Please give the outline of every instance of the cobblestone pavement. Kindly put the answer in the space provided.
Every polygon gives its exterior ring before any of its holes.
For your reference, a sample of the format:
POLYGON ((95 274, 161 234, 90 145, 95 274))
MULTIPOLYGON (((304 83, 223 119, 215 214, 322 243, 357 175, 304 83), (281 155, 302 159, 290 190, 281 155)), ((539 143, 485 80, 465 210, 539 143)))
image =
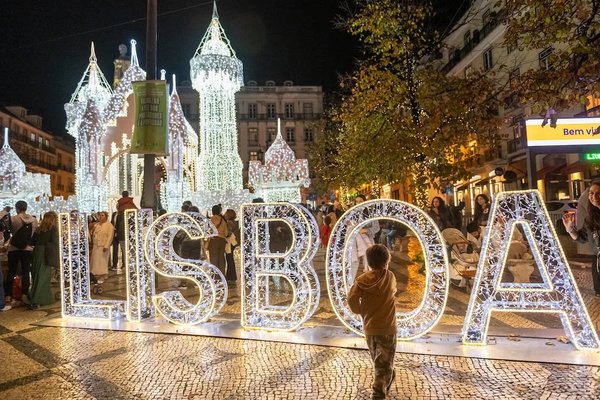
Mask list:
MULTIPOLYGON (((47 398, 92 399, 365 399, 370 398, 371 364, 367 351, 319 346, 193 336, 40 327, 31 325, 59 311, 59 303, 32 312, 22 307, 0 314, 0 353, 4 362, 0 369, 0 399, 43 399, 47 398)), ((487 360, 456 357, 417 355, 397 353, 395 363, 397 375, 389 397, 399 399, 464 399, 598 399, 600 395, 600 367, 487 360)), ((398 297, 398 305, 409 308, 418 301, 419 281, 418 266, 396 264, 393 268, 404 290, 398 297)), ((499 313, 491 323, 498 327, 544 327, 561 328, 557 317, 499 313)), ((461 324, 468 295, 461 290, 452 289, 443 323, 451 329, 461 324)), ((574 273, 597 328, 599 319, 599 301, 590 295, 589 270, 574 269, 574 273)), ((335 323, 325 291, 320 308, 308 324, 335 323)), ((104 295, 108 298, 122 298, 123 278, 119 275, 109 278, 104 295)), ((239 294, 234 289, 222 314, 231 317, 239 312, 239 294)), ((323 253, 319 253, 315 264, 322 278, 323 253)), ((161 282, 163 287, 173 283, 161 282)))

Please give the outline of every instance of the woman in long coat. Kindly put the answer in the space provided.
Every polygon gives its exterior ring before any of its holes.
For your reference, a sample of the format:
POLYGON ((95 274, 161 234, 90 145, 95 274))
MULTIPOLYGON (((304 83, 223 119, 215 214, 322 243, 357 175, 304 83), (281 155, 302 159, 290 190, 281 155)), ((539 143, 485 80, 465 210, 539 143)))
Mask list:
POLYGON ((32 238, 32 243, 34 247, 32 257, 32 285, 28 297, 29 307, 34 309, 39 306, 48 305, 54 303, 54 299, 50 289, 51 281, 51 277, 53 269, 59 266, 59 260, 57 214, 51 211, 44 214, 42 221, 36 230, 32 238))
POLYGON ((108 268, 110 251, 110 247, 112 243, 114 234, 114 227, 108 220, 108 212, 97 212, 98 221, 95 225, 92 232, 91 272, 92 275, 96 278, 98 283, 102 283, 104 278, 108 277, 108 268))

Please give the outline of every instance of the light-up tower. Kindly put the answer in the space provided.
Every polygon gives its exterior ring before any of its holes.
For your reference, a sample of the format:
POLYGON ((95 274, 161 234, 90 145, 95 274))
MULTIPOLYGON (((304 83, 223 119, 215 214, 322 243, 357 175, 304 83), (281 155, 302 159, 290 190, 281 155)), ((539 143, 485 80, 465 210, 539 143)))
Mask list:
POLYGON ((198 190, 196 201, 200 206, 209 207, 213 204, 220 203, 232 205, 241 203, 231 197, 243 196, 242 171, 243 166, 238 151, 234 95, 243 84, 242 62, 237 58, 235 52, 231 46, 220 23, 215 2, 211 23, 199 45, 194 56, 190 61, 192 86, 199 92, 199 132, 200 152, 198 160, 198 190))

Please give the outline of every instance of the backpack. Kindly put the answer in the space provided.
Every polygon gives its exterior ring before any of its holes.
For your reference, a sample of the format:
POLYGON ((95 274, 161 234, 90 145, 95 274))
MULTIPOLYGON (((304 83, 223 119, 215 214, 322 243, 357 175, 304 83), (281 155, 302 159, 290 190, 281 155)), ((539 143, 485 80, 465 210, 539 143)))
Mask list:
POLYGON ((30 244, 33 232, 32 223, 24 223, 14 234, 10 240, 10 244, 18 249, 22 250, 26 248, 30 244))

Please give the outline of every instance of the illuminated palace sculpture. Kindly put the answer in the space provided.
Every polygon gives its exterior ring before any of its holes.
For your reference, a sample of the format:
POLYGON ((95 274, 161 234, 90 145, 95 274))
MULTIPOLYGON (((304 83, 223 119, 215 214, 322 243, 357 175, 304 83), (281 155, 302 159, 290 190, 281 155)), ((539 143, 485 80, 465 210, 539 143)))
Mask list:
POLYGON ((198 171, 197 178, 198 192, 193 195, 194 204, 207 209, 213 205, 221 203, 226 207, 236 207, 249 198, 248 192, 243 190, 242 177, 242 162, 238 152, 238 145, 235 112, 235 94, 243 84, 242 63, 237 57, 219 21, 216 4, 214 4, 212 20, 193 57, 190 61, 192 86, 199 92, 199 124, 200 152, 197 164, 198 171))
POLYGON ((276 138, 265 154, 265 160, 262 166, 260 161, 249 161, 249 175, 248 180, 250 185, 254 187, 256 196, 263 198, 267 202, 277 202, 282 201, 296 203, 300 203, 301 199, 300 186, 309 187, 310 183, 308 164, 308 160, 304 159, 296 160, 294 152, 282 137, 281 132, 281 122, 278 118, 277 134, 276 138))
POLYGON ((21 200, 25 200, 28 204, 28 211, 33 214, 40 215, 50 210, 61 212, 71 210, 76 203, 72 197, 65 201, 61 196, 57 196, 50 200, 51 192, 51 182, 49 174, 27 172, 25 164, 14 151, 10 146, 8 132, 8 128, 4 128, 4 141, 0 151, 0 208, 7 206, 14 207, 16 201, 21 200))
MULTIPOLYGON (((131 63, 116 87, 112 90, 98 66, 93 44, 88 66, 69 103, 64 105, 67 116, 67 131, 76 139, 76 193, 79 210, 85 212, 107 209, 118 200, 123 190, 128 190, 133 197, 139 197, 141 193, 143 172, 143 157, 129 153, 131 138, 134 124, 132 86, 133 81, 145 80, 146 74, 139 65, 134 39, 131 40, 131 63)), ((197 136, 183 115, 176 90, 173 90, 170 100, 170 114, 169 139, 172 152, 168 157, 157 157, 156 164, 162 171, 161 189, 162 193, 162 206, 171 211, 179 208, 184 197, 189 197, 189 193, 195 190, 196 172, 197 136)))

